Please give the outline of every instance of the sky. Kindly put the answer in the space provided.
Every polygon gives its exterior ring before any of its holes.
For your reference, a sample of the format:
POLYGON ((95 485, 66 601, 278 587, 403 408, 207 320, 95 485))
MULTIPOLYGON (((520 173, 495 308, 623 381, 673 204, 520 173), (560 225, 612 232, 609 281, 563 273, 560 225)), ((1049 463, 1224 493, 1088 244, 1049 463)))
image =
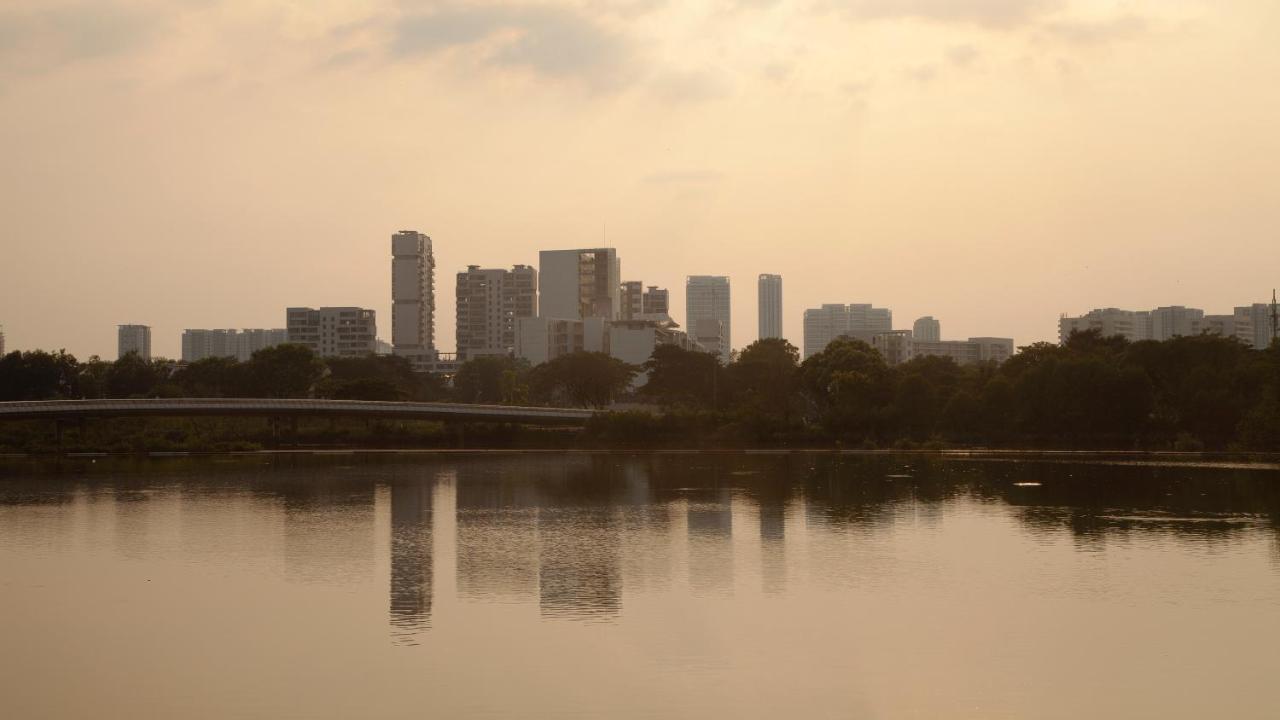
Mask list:
POLYGON ((454 349, 454 274, 468 265, 536 264, 538 249, 616 246, 624 279, 670 287, 674 317, 683 323, 685 275, 730 275, 735 348, 755 340, 757 274, 784 276, 784 334, 799 347, 804 307, 858 301, 892 309, 896 329, 925 314, 940 318, 943 339, 1004 335, 1021 344, 1056 338, 1057 316, 1108 306, 1142 309, 1179 303, 1215 313, 1271 298, 1280 221, 1280 4, 1273 0, 910 0, 505 2, 124 0, 5 0, 0 10, 0 313, 9 350, 44 348, 114 358, 116 324, 151 324, 156 355, 178 356, 184 327, 283 327, 286 306, 356 305, 377 309, 380 335, 390 340, 390 235, 411 228, 432 235, 437 263, 437 346, 454 349))

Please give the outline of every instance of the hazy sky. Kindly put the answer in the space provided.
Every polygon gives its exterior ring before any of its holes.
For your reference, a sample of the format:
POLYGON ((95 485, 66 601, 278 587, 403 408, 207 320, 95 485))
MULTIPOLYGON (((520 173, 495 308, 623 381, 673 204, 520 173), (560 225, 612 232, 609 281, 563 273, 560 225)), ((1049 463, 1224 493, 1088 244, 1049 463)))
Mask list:
POLYGON ((117 323, 150 323, 155 354, 177 356, 184 327, 282 327, 287 305, 360 305, 378 309, 380 335, 390 339, 389 236, 401 228, 419 229, 433 236, 437 261, 438 346, 452 351, 454 273, 468 265, 536 264, 538 249, 617 246, 625 278, 667 286, 681 322, 685 274, 731 275, 736 347, 756 339, 756 275, 784 275, 785 334, 799 346, 802 310, 826 302, 870 302, 893 309, 896 328, 926 313, 941 319, 943 337, 1013 336, 1019 344, 1056 337, 1056 316, 1102 306, 1193 305, 1214 312, 1270 297, 1280 246, 1280 4, 1273 0, 1164 0, 1120 2, 1053 0, 867 0, 535 3, 4 0, 0 12, 0 313, 10 349, 53 348, 114 358, 117 323))

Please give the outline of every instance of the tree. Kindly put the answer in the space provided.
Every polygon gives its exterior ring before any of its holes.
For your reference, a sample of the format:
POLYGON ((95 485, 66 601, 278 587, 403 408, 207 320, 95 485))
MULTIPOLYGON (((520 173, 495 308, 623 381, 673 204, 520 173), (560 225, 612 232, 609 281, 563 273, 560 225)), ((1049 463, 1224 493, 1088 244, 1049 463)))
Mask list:
POLYGON ((530 390, 532 396, 544 402, 584 407, 605 407, 612 403, 615 397, 627 389, 638 369, 605 353, 591 352, 576 352, 560 356, 533 368, 530 374, 530 390))
POLYGON ((654 350, 649 359, 641 366, 648 379, 638 393, 668 405, 689 405, 710 408, 715 408, 722 386, 727 393, 727 382, 724 376, 725 371, 717 355, 696 350, 688 350, 675 345, 659 345, 654 350))
POLYGON ((134 351, 122 356, 110 366, 105 376, 107 396, 113 398, 154 397, 163 375, 158 363, 144 359, 134 351))
POLYGON ((889 369, 880 353, 864 342, 843 336, 833 341, 822 351, 805 360, 800 367, 800 380, 801 386, 816 408, 819 422, 831 432, 867 436, 875 433, 892 389, 889 379, 889 369))
POLYGON ((790 425, 795 392, 798 386, 798 349, 786 340, 778 338, 764 338, 756 341, 742 350, 728 369, 732 391, 738 406, 751 412, 777 418, 785 425, 790 425))
POLYGON ((385 355, 368 355, 355 358, 331 358, 324 361, 330 373, 316 389, 319 396, 339 399, 390 400, 408 400, 427 401, 440 399, 445 393, 442 380, 436 374, 415 372, 408 358, 385 355))
POLYGON ((457 401, 465 403, 514 404, 527 402, 528 390, 527 386, 529 369, 528 363, 505 356, 483 356, 468 360, 461 365, 453 380, 453 395, 457 401))
POLYGON ((56 353, 40 351, 21 352, 15 351, 0 358, 0 400, 41 400, 74 397, 79 367, 75 357, 61 350, 56 353))
POLYGON ((326 371, 325 366, 308 347, 296 344, 283 344, 256 351, 245 365, 245 388, 249 396, 269 398, 296 398, 307 397, 326 371))
POLYGON ((190 363, 175 374, 174 381, 185 397, 200 398, 235 397, 247 395, 247 374, 245 366, 230 357, 212 357, 190 363))

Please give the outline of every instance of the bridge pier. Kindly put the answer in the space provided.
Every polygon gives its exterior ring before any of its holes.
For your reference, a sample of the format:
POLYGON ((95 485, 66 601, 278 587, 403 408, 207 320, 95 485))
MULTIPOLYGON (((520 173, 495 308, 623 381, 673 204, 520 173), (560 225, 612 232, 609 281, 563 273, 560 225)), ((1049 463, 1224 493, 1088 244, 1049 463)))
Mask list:
POLYGON ((63 447, 63 430, 64 432, 63 421, 60 419, 54 419, 54 429, 56 449, 58 455, 64 454, 63 447))

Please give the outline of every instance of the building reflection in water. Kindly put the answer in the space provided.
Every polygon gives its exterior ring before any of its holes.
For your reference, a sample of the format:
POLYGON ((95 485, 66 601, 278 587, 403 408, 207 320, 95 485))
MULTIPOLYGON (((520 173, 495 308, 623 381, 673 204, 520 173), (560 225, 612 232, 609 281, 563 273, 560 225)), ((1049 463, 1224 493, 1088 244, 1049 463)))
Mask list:
MULTIPOLYGON (((688 562, 690 588, 697 594, 713 594, 730 592, 733 583, 732 512, 732 491, 727 487, 714 486, 693 488, 688 491, 687 509, 688 562)), ((717 483, 714 473, 703 477, 703 483, 717 483)))
POLYGON ((889 540, 896 527, 937 529, 944 508, 959 501, 1004 508, 1031 534, 1069 533, 1082 543, 1100 542, 1103 537, 1153 531, 1212 541, 1266 522, 1260 517, 1242 523, 1241 512, 1262 512, 1274 528, 1278 494, 1250 478, 1223 485, 1221 469, 1172 477, 1152 469, 1092 467, 1083 479, 1079 467, 1016 463, 992 464, 914 460, 908 468, 901 460, 807 456, 567 456, 461 459, 449 466, 456 479, 453 492, 434 495, 441 523, 452 517, 455 544, 432 542, 433 481, 406 481, 391 485, 391 624, 411 634, 431 626, 433 551, 449 553, 454 569, 436 562, 442 572, 453 570, 458 600, 536 605, 542 618, 609 622, 623 611, 624 594, 667 591, 681 551, 686 553, 689 588, 698 595, 731 593, 737 562, 754 565, 753 553, 734 559, 734 504, 758 511, 759 566, 739 569, 758 574, 761 593, 786 593, 790 562, 823 565, 824 572, 871 578, 894 559, 889 540), (786 545, 798 532, 800 555, 789 558, 786 545), (1042 483, 1031 488, 1018 484, 1025 479, 1042 483), (685 527, 671 521, 684 515, 685 527))
POLYGON ((609 620, 621 610, 620 525, 618 504, 622 495, 617 464, 609 457, 593 456, 574 463, 538 466, 536 479, 544 491, 543 505, 538 514, 537 527, 539 549, 539 608, 544 617, 580 620, 609 620))
POLYGON ((390 577, 389 610, 390 623, 398 636, 406 638, 431 626, 433 553, 432 521, 434 482, 398 481, 390 486, 390 577))
POLYGON ((505 602, 530 602, 538 593, 538 531, 539 497, 536 486, 518 474, 503 471, 499 466, 470 463, 459 465, 456 498, 456 573, 458 594, 462 599, 505 602))

